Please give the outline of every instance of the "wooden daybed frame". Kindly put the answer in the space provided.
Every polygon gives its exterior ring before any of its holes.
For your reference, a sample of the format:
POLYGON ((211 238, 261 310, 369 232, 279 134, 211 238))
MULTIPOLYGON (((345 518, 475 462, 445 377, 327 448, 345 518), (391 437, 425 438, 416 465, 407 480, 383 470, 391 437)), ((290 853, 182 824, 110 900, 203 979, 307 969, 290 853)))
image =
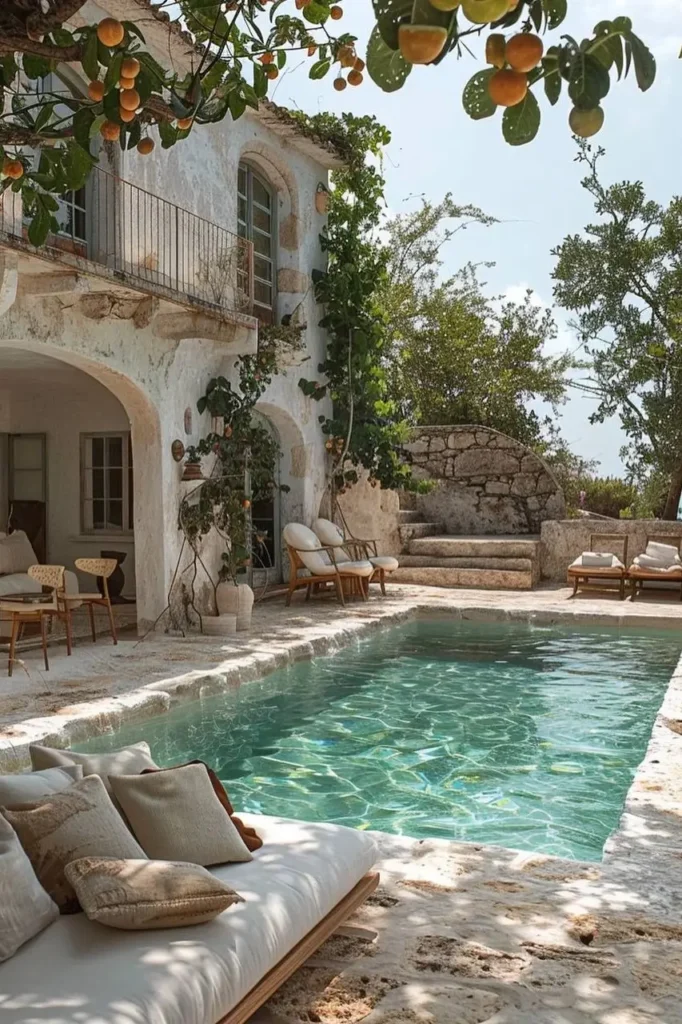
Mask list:
POLYGON ((567 569, 569 581, 573 581, 573 593, 569 596, 572 598, 576 596, 580 586, 589 586, 590 581, 613 581, 619 583, 619 594, 620 600, 625 600, 625 586, 628 575, 627 565, 628 559, 628 536, 624 534, 610 534, 603 533, 590 535, 590 551, 596 551, 594 544, 599 544, 602 550, 605 542, 611 543, 615 541, 622 546, 623 552, 622 561, 624 568, 572 566, 567 569))
POLYGON ((379 886, 380 874, 372 872, 365 875, 355 887, 273 968, 264 977, 230 1012, 219 1020, 216 1024, 244 1024, 282 985, 342 924, 367 898, 379 886))
MULTIPOLYGON (((638 592, 642 590, 643 582, 655 582, 680 583, 680 600, 682 600, 682 570, 678 575, 667 574, 633 566, 628 571, 628 578, 631 584, 630 600, 634 602, 638 592)), ((682 543, 682 537, 656 534, 647 536, 646 541, 647 547, 650 542, 664 543, 676 547, 679 553, 682 543)))
POLYGON ((297 549, 287 543, 287 552, 290 562, 290 575, 285 605, 290 606, 292 596, 297 588, 307 587, 306 600, 309 600, 312 594, 317 592, 322 585, 329 583, 334 583, 337 597, 340 603, 345 606, 344 583, 349 583, 349 593, 358 592, 364 601, 368 601, 368 583, 369 577, 364 577, 351 573, 344 573, 342 566, 337 565, 335 553, 337 549, 332 546, 322 545, 315 549, 297 549), (302 569, 310 573, 300 557, 299 551, 303 553, 320 553, 325 552, 329 555, 334 571, 323 575, 310 574, 306 576, 299 577, 298 572, 302 569))

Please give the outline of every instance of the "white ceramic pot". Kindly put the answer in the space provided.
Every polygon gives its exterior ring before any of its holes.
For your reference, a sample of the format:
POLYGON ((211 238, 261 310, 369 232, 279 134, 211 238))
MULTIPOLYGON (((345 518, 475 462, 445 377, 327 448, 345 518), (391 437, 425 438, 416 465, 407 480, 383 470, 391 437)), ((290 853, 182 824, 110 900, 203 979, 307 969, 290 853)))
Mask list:
POLYGON ((236 615, 236 627, 238 631, 247 630, 251 627, 252 612, 254 601, 253 589, 247 584, 234 585, 230 582, 223 582, 218 585, 216 592, 216 601, 219 616, 236 615))
POLYGON ((205 635, 216 636, 223 636, 236 634, 237 628, 237 617, 233 614, 224 614, 217 616, 203 616, 202 621, 203 631, 205 635))

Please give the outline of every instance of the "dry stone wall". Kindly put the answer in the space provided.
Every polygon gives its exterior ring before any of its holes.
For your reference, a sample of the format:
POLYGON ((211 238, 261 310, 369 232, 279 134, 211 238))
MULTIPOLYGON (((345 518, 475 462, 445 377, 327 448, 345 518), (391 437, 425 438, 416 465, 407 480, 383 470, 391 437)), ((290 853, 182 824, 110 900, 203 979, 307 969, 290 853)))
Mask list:
POLYGON ((510 535, 539 534, 542 521, 561 519, 565 516, 565 501, 560 485, 544 462, 520 442, 489 428, 474 426, 430 426, 415 428, 411 441, 405 447, 412 457, 414 475, 419 478, 436 480, 437 486, 430 494, 418 496, 417 507, 426 519, 444 524, 447 533, 458 535, 510 535))

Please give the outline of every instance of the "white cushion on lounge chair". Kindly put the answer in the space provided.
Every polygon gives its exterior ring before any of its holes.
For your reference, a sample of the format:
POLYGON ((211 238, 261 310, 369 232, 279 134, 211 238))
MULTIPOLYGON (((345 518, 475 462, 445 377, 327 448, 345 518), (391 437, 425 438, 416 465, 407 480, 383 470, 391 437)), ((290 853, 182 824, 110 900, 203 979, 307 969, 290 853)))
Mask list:
POLYGON ((239 814, 246 824, 255 827, 265 844, 248 863, 219 866, 210 872, 245 898, 207 924, 161 931, 118 931, 88 920, 84 914, 62 916, 0 968, 0 1018, 3 1024, 214 1024, 234 1008, 261 979, 354 888, 376 861, 376 845, 365 832, 340 826, 239 814))
POLYGON ((647 545, 645 557, 653 560, 652 565, 657 564, 664 567, 682 564, 678 548, 676 546, 653 541, 649 541, 647 545))
POLYGON ((386 572, 391 572, 397 570, 399 567, 399 563, 397 559, 391 556, 378 556, 369 558, 374 567, 382 569, 386 572))
POLYGON ((639 569, 647 572, 658 573, 665 575, 678 575, 682 574, 682 564, 674 564, 670 565, 662 564, 656 559, 650 556, 644 555, 635 557, 631 569, 639 569))
POLYGON ((286 544, 295 549, 304 565, 313 575, 329 576, 336 571, 327 553, 318 550, 322 545, 316 534, 302 523, 290 523, 283 529, 283 536, 286 544))
POLYGON ((571 564, 570 568, 597 568, 624 569, 624 565, 614 554, 594 552, 584 552, 571 564))
POLYGON ((340 573, 363 577, 367 577, 371 575, 373 571, 373 565, 368 561, 362 560, 356 561, 341 561, 337 562, 340 573))
POLYGON ((313 529, 324 545, 339 547, 345 543, 345 538, 343 533, 338 526, 331 521, 321 518, 317 518, 313 524, 313 529))

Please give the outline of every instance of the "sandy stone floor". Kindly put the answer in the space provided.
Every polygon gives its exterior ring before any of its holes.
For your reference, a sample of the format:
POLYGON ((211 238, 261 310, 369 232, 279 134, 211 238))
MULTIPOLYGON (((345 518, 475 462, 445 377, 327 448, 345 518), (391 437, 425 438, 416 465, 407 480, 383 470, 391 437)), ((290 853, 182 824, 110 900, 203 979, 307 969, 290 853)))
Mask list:
MULTIPOLYGON (((620 826, 608 841, 602 863, 582 864, 486 846, 378 835, 381 888, 331 940, 252 1019, 252 1024, 421 1024, 682 1024, 682 669, 677 669, 656 722, 647 754, 628 795, 620 826)), ((16 770, 26 764, 28 743, 37 740, 64 745, 115 727, 124 720, 150 718, 179 703, 237 686, 296 659, 324 653, 419 611, 440 610, 458 618, 673 628, 682 632, 682 604, 673 597, 649 595, 633 605, 601 594, 570 600, 565 589, 521 593, 461 591, 395 586, 388 597, 342 609, 327 600, 284 609, 281 599, 257 607, 252 632, 226 642, 209 637, 172 638, 155 635, 138 644, 133 637, 113 647, 109 641, 79 646, 72 659, 55 647, 49 673, 40 672, 40 653, 29 652, 11 680, 0 675, 0 770, 16 770)))

